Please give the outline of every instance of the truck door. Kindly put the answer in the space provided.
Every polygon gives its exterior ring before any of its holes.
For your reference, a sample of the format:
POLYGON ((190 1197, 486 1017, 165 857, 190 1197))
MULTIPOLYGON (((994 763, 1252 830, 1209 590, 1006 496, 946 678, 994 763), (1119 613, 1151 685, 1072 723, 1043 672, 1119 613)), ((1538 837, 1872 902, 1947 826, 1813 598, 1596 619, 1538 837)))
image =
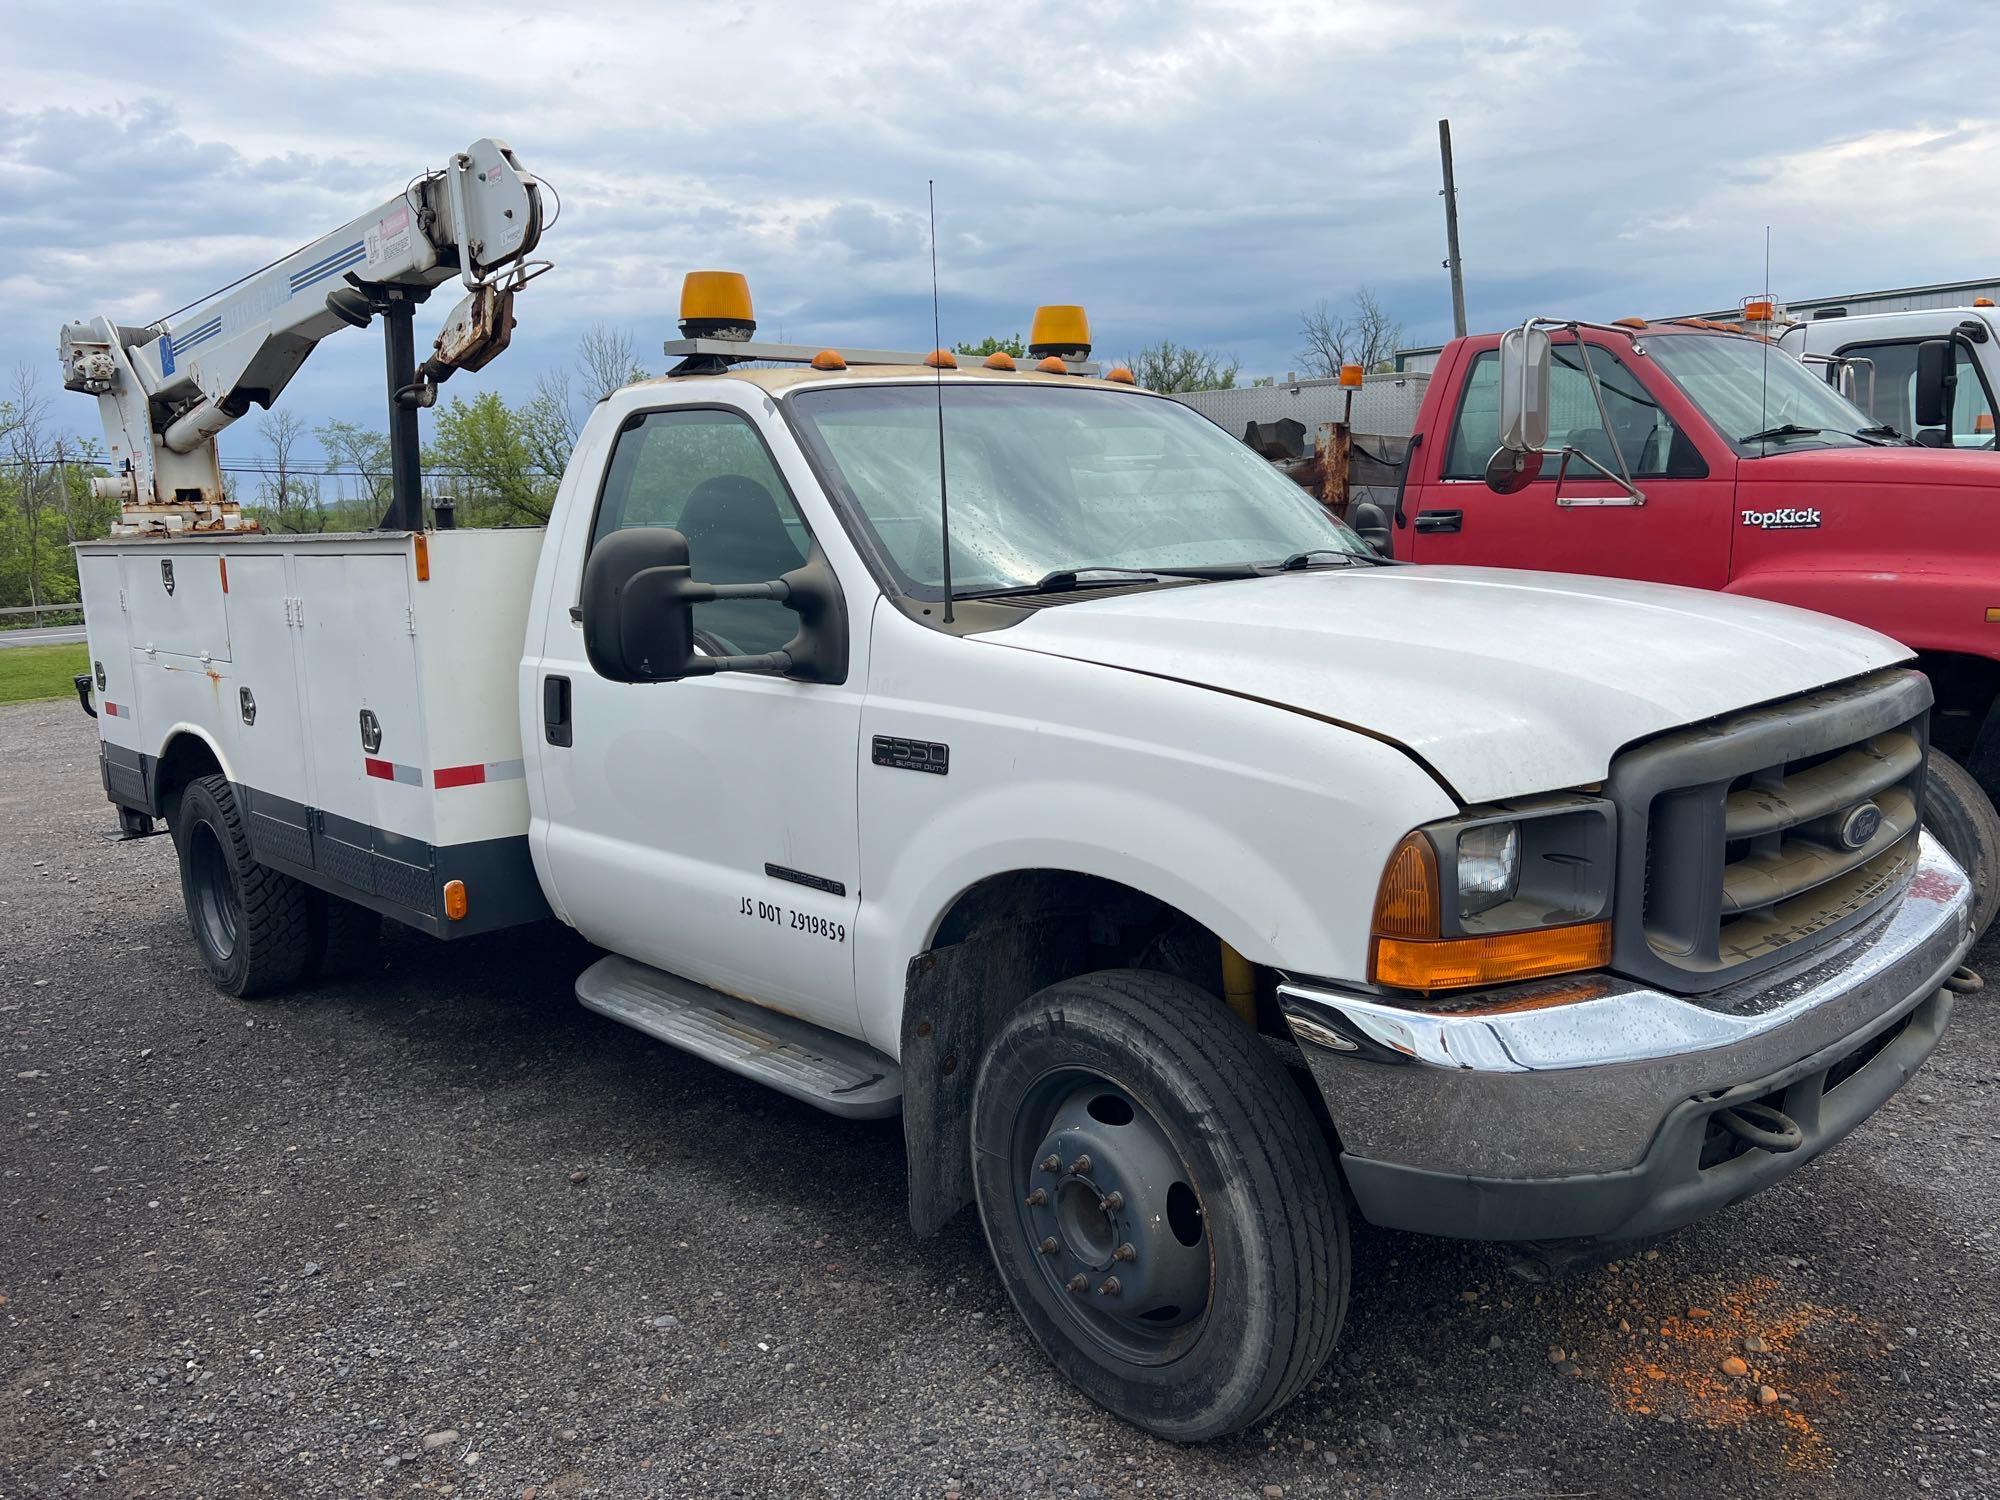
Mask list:
MULTIPOLYGON (((599 678, 584 654, 581 626, 561 609, 577 599, 588 546, 567 545, 536 679, 530 688, 542 696, 538 751, 548 821, 544 857, 561 908, 585 937, 620 954, 840 1030, 854 1031, 853 930, 859 895, 856 783, 862 688, 731 673, 662 684, 624 684, 599 678)), ((675 526, 688 537, 694 577, 710 583, 772 579, 804 562, 811 539, 791 491, 754 424, 735 409, 709 405, 635 412, 615 436, 587 545, 628 526, 675 526)), ((795 633, 798 617, 775 602, 755 600, 701 604, 693 612, 699 648, 713 655, 779 649, 795 633)))
POLYGON ((1557 491, 1561 460, 1551 450, 1540 478, 1513 495, 1496 494, 1484 485, 1484 468, 1499 444, 1497 347, 1460 354, 1454 373, 1458 393, 1438 407, 1448 424, 1417 450, 1419 471, 1404 508, 1411 521, 1406 555, 1422 563, 1461 563, 1627 577, 1716 589, 1728 581, 1732 456, 1666 379, 1639 357, 1594 343, 1585 346, 1603 392, 1609 431, 1593 396, 1576 344, 1557 344, 1551 383, 1550 450, 1569 445, 1615 471, 1614 439, 1645 502, 1635 505, 1616 485, 1573 457, 1557 491))

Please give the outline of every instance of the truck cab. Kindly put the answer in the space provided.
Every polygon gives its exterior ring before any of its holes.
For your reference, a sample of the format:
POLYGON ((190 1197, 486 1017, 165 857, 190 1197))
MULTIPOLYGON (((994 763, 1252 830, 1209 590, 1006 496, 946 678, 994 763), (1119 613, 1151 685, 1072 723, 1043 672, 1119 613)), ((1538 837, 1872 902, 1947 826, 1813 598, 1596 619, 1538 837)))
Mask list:
MULTIPOLYGON (((2000 611, 2000 536, 1990 523, 2000 486, 1990 455, 1914 444, 1860 410, 1779 344, 1718 323, 1629 321, 1619 325, 1551 324, 1546 372, 1546 437, 1529 472, 1511 471, 1500 490, 1487 483, 1488 465, 1502 445, 1503 336, 1461 338, 1444 350, 1421 411, 1400 505, 1373 533, 1412 562, 1544 568, 1715 590, 1823 611, 1860 623, 1910 644, 1938 693, 1933 742, 1958 793, 1957 849, 1990 894, 1982 909, 1989 918, 2000 893, 1991 870, 2000 827, 1957 774, 1962 764, 1990 797, 2000 788, 2000 611)), ((1875 366, 1878 400, 1890 397, 1896 360, 1882 348, 1875 366)), ((1971 373, 1959 385, 1963 401, 1982 388, 1971 373)))

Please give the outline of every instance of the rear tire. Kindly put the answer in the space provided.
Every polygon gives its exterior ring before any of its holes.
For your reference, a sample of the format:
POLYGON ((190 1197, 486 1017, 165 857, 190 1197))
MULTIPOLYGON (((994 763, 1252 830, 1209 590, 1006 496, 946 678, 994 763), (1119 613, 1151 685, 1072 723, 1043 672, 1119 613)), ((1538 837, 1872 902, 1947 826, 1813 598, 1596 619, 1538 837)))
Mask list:
POLYGON ((1188 1443, 1249 1427, 1291 1400, 1318 1371, 1334 1347, 1344 1317, 1349 1279, 1347 1212, 1331 1148, 1273 1050, 1213 997, 1182 978, 1123 969, 1082 976, 1045 989, 998 1027, 981 1062, 973 1100, 974 1186, 988 1244, 1006 1291, 1039 1345, 1065 1376, 1106 1409, 1163 1437, 1188 1443))
POLYGON ((185 904, 199 957, 213 984, 241 999, 267 994, 296 982, 305 968, 311 944, 310 890, 303 884, 252 859, 241 816, 227 778, 213 775, 193 779, 182 792, 171 827, 179 862, 185 904))
POLYGON ((1924 824, 1966 872, 1974 887, 1972 930, 1975 937, 1983 933, 2000 908, 2000 819, 1989 796, 1966 770, 1946 754, 1933 750, 1929 758, 1924 824))
POLYGON ((351 977, 374 970, 381 964, 381 939, 384 921, 379 913, 336 895, 314 892, 311 904, 312 937, 305 977, 331 979, 351 977))

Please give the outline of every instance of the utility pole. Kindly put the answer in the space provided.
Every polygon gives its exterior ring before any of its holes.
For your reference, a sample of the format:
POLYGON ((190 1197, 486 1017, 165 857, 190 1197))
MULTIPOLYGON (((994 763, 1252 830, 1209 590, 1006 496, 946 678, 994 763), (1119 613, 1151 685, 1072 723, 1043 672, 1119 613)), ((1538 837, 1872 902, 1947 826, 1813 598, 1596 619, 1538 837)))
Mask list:
POLYGON ((1443 263, 1450 273, 1455 336, 1464 337, 1467 331, 1463 281, 1459 242, 1457 208, 1449 120, 1441 119, 1438 124, 1443 176, 1442 195, 1444 199, 1449 258, 1443 263))

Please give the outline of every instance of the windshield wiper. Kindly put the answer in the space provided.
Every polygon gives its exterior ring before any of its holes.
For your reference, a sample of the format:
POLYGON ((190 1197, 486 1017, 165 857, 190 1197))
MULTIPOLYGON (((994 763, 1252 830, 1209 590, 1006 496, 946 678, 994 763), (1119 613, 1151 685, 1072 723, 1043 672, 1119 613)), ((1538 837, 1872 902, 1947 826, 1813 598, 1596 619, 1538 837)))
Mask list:
POLYGON ((1855 430, 1852 435, 1864 440, 1881 439, 1891 442, 1907 444, 1908 441, 1899 430, 1887 424, 1875 424, 1855 430))
POLYGON ((1795 436, 1812 436, 1821 435, 1825 429, 1800 425, 1793 423, 1785 423, 1741 437, 1738 441, 1746 443, 1763 441, 1795 436))
POLYGON ((1301 571, 1312 567, 1312 559, 1322 557, 1339 559, 1342 566, 1373 565, 1383 565, 1391 560, 1377 555, 1365 555, 1332 548, 1316 548, 1293 553, 1282 560, 1278 565, 1279 571, 1301 571))
POLYGON ((1115 566, 1089 565, 1051 570, 1032 584, 964 592, 957 596, 976 598, 1013 597, 1073 591, 1079 588, 1114 585, 1123 582, 1164 582, 1177 579, 1209 580, 1257 577, 1256 568, 1243 564, 1182 567, 1132 568, 1115 566))

